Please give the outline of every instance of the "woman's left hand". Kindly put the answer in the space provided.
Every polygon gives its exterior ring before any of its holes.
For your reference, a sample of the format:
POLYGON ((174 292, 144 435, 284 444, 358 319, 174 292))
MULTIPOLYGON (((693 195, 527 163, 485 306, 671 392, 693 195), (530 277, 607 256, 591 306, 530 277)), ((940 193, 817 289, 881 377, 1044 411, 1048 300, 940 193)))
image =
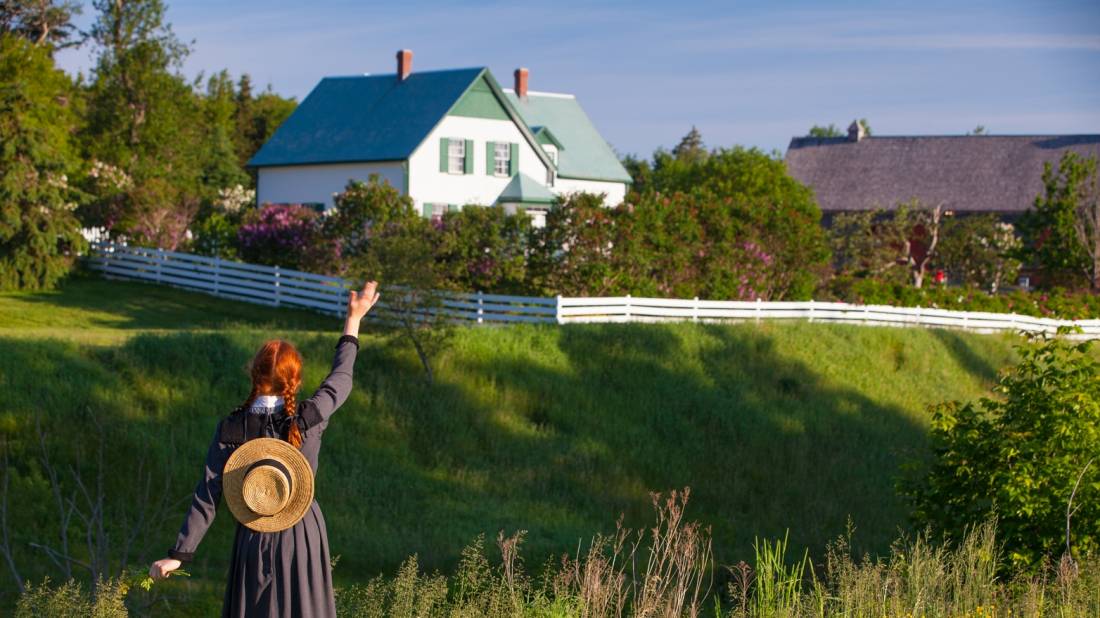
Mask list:
POLYGON ((173 571, 179 569, 182 565, 181 561, 169 558, 165 558, 157 561, 152 564, 149 570, 149 575, 155 580, 166 578, 173 571))

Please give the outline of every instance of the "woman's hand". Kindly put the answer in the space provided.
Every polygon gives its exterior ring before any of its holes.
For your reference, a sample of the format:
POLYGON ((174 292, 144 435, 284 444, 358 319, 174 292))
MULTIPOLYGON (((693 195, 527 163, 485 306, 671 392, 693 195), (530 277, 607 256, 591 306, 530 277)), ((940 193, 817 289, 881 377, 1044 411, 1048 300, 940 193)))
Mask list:
POLYGON ((173 571, 179 569, 182 564, 179 560, 169 558, 165 558, 157 561, 152 564, 149 570, 149 576, 156 580, 166 578, 173 571))
POLYGON ((360 321, 370 310, 379 299, 380 295, 376 290, 377 286, 377 281, 367 281, 360 293, 350 289, 347 308, 347 316, 344 333, 348 335, 357 336, 360 321))

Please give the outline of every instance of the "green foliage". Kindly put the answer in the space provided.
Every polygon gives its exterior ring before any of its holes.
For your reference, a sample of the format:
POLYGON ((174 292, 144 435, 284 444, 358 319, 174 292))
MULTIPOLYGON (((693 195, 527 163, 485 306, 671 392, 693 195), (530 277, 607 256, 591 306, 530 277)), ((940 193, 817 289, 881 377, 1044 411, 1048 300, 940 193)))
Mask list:
POLYGON ((871 278, 893 283, 911 281, 915 288, 922 288, 928 266, 937 256, 941 234, 942 210, 938 207, 930 207, 914 200, 896 205, 894 208, 840 213, 834 218, 829 231, 834 257, 834 270, 842 277, 871 278))
POLYGON ((80 13, 81 6, 77 3, 67 0, 59 2, 52 0, 7 0, 0 4, 0 35, 9 34, 23 38, 37 46, 47 46, 53 49, 61 49, 79 44, 80 40, 73 38, 78 32, 72 21, 73 16, 80 13))
POLYGON ((234 140, 237 129, 235 117, 238 103, 235 97, 234 86, 227 71, 223 70, 208 78, 206 96, 202 101, 204 118, 203 127, 206 134, 202 139, 206 151, 203 155, 202 185, 207 195, 202 196, 209 202, 214 199, 218 190, 249 184, 249 178, 244 172, 238 159, 237 145, 234 140))
POLYGON ((129 614, 124 602, 126 597, 128 586, 118 579, 102 580, 96 583, 94 594, 85 591, 80 582, 70 579, 55 587, 50 586, 49 578, 45 578, 40 584, 28 584, 16 603, 14 618, 126 618, 129 614))
POLYGON ((235 140, 239 163, 242 167, 273 134, 278 127, 295 110, 297 103, 293 98, 284 98, 274 93, 269 85, 265 91, 255 96, 252 91, 251 77, 244 73, 239 79, 236 97, 236 135, 235 140))
POLYGON ((834 124, 830 124, 826 126, 813 125, 808 132, 806 136, 820 138, 833 138, 844 137, 845 133, 834 124))
POLYGON ((1014 313, 1031 316, 1078 320, 1093 319, 1100 314, 1100 296, 1080 291, 1069 291, 1059 288, 1031 292, 1017 289, 993 294, 987 290, 970 286, 926 286, 919 289, 907 283, 899 283, 870 278, 839 277, 832 280, 827 288, 820 290, 816 298, 820 300, 833 300, 852 303, 913 307, 922 307, 1010 314, 1014 313))
POLYGON ((409 197, 405 196, 376 174, 372 174, 366 182, 354 180, 349 181, 344 191, 334 196, 334 208, 326 213, 319 232, 327 245, 326 251, 314 257, 314 271, 335 275, 347 273, 351 267, 367 257, 372 233, 391 227, 405 227, 418 225, 418 216, 409 197))
POLYGON ((996 292, 1006 284, 1010 285, 1015 281, 1021 264, 1016 258, 1020 245, 1012 224, 1001 222, 995 215, 978 214, 966 216, 956 216, 948 218, 942 227, 941 236, 933 264, 945 270, 949 282, 956 283, 996 292))
POLYGON ((125 3, 97 0, 94 4, 99 14, 90 34, 101 49, 88 92, 88 113, 83 138, 88 159, 117 168, 131 180, 122 186, 102 186, 93 183, 89 188, 95 199, 84 214, 84 220, 130 236, 138 242, 172 250, 182 242, 186 230, 199 207, 205 154, 202 107, 192 88, 178 71, 189 49, 178 41, 164 21, 165 5, 159 0, 140 0, 125 3))
POLYGON ((914 503, 914 518, 961 539, 964 529, 991 517, 996 517, 1010 562, 1019 567, 1035 568, 1046 558, 1053 558, 1067 551, 1066 520, 1071 498, 1073 515, 1072 546, 1076 556, 1095 554, 1100 547, 1100 475, 1094 465, 1100 446, 1100 362, 1089 350, 1090 342, 1071 343, 1059 336, 1019 347, 1020 363, 1000 377, 991 397, 964 404, 953 400, 935 406, 931 434, 936 458, 925 476, 905 486, 914 503))
POLYGON ((47 49, 10 34, 0 34, 0 289, 36 289, 52 287, 69 272, 75 255, 85 244, 73 212, 78 194, 69 184, 69 175, 75 173, 76 161, 69 138, 76 122, 71 106, 66 103, 72 96, 72 87, 66 75, 54 66, 47 49))
POLYGON ((604 296, 623 288, 622 274, 613 262, 613 248, 616 238, 616 220, 626 212, 623 208, 606 208, 600 195, 578 192, 551 206, 546 216, 544 227, 533 230, 528 265, 529 289, 540 294, 556 294, 586 296, 604 296))
POLYGON ((440 243, 436 251, 440 265, 451 284, 459 290, 504 293, 521 293, 526 291, 528 241, 532 231, 531 219, 522 211, 509 215, 501 205, 486 207, 471 205, 460 210, 444 213, 439 224, 440 243))
POLYGON ((1042 177, 1044 189, 1035 199, 1033 207, 1024 213, 1018 224, 1023 244, 1021 258, 1025 264, 1038 268, 1042 274, 1040 284, 1048 286, 1059 285, 1078 286, 1086 282, 1086 273, 1095 274, 1088 250, 1088 245, 1078 235, 1076 228, 1081 211, 1098 198, 1097 185, 1097 162, 1095 158, 1084 158, 1072 151, 1066 151, 1056 168, 1045 162, 1042 177))
POLYGON ((225 212, 211 209, 204 215, 197 217, 191 228, 194 238, 189 248, 193 252, 197 254, 226 259, 234 259, 238 257, 237 241, 240 222, 241 218, 239 214, 225 212))

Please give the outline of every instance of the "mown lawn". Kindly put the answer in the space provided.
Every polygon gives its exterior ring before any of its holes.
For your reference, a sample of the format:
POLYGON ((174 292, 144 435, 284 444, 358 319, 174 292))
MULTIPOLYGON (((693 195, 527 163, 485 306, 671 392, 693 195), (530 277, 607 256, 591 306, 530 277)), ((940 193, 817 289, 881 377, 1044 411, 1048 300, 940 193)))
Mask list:
MULTIPOLYGON (((949 331, 799 323, 524 326, 463 328, 439 362, 437 385, 426 388, 412 348, 365 327, 356 372, 357 388, 324 437, 317 492, 328 526, 338 584, 364 580, 416 553, 425 568, 451 571, 462 547, 479 534, 528 530, 523 553, 531 569, 599 531, 610 531, 621 513, 627 526, 645 526, 651 519, 649 492, 691 486, 689 516, 713 526, 716 560, 721 565, 751 558, 753 538, 790 536, 791 542, 820 556, 823 545, 854 523, 856 550, 881 553, 906 525, 906 504, 894 494, 901 463, 926 455, 927 406, 940 400, 984 396, 999 369, 1014 360, 1012 335, 985 336, 949 331)), ((216 422, 249 392, 244 364, 264 339, 281 336, 297 344, 307 361, 305 383, 309 391, 324 377, 342 322, 339 318, 238 303, 163 287, 77 276, 58 292, 0 295, 0 434, 8 450, 10 477, 9 516, 18 567, 30 579, 59 573, 31 542, 57 544, 58 519, 34 429, 36 416, 46 431, 46 444, 68 492, 74 491, 69 466, 94 480, 98 420, 103 424, 107 529, 117 540, 147 501, 142 475, 153 472, 150 496, 168 495, 172 506, 136 541, 128 559, 137 566, 159 557, 173 542, 216 422)), ((191 581, 164 584, 174 594, 203 590, 178 600, 185 607, 218 607, 233 525, 223 510, 199 551, 191 581)), ((83 556, 83 528, 73 523, 74 555, 83 556)), ((0 578, 0 590, 13 590, 6 571, 0 578)))

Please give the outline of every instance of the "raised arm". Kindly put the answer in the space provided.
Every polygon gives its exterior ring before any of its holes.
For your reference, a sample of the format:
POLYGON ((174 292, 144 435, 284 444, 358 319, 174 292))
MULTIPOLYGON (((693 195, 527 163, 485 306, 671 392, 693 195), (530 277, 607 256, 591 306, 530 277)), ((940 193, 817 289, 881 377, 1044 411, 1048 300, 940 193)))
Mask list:
POLYGON ((221 424, 219 423, 209 447, 204 466, 203 475, 195 490, 191 504, 177 538, 175 545, 167 552, 170 557, 154 562, 150 569, 150 575, 155 578, 161 578, 192 559, 197 547, 212 523, 222 494, 222 473, 231 449, 219 441, 221 424))
POLYGON ((300 404, 299 412, 305 414, 307 409, 312 408, 325 424, 333 412, 342 405, 349 395, 352 387, 352 370, 358 349, 358 334, 361 321, 378 300, 381 295, 376 291, 377 283, 369 280, 360 293, 350 289, 347 310, 347 314, 343 334, 337 343, 332 368, 315 393, 300 404))

